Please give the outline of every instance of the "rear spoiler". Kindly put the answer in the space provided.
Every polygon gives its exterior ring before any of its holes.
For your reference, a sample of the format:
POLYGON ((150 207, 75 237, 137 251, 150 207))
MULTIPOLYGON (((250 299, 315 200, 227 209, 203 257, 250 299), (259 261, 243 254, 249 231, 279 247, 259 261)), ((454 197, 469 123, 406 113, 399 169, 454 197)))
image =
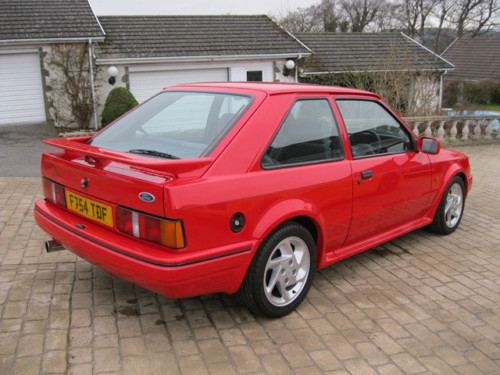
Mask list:
POLYGON ((189 175, 200 175, 212 163, 212 159, 208 158, 182 159, 166 160, 130 154, 122 152, 105 149, 89 145, 86 142, 91 138, 91 136, 79 137, 51 139, 44 140, 45 144, 61 149, 68 153, 72 152, 93 159, 96 163, 101 163, 105 164, 106 161, 114 161, 130 165, 145 172, 166 175, 178 177, 184 176, 190 172, 189 175))

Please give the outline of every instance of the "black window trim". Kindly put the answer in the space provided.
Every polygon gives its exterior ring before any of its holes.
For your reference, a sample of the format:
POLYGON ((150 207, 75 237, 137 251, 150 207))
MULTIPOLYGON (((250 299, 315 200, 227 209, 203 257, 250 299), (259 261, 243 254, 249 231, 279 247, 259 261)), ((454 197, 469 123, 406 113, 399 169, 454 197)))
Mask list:
POLYGON ((260 167, 264 170, 272 170, 297 167, 309 165, 323 164, 345 160, 345 149, 342 134, 334 108, 331 102, 331 97, 327 96, 310 96, 306 97, 296 97, 291 104, 280 124, 260 158, 260 167), (335 125, 339 134, 340 156, 335 158, 295 163, 263 166, 263 160, 267 151, 272 144, 284 125, 293 108, 298 101, 313 100, 319 100, 326 100, 330 108, 335 125))
POLYGON ((333 98, 337 110, 342 121, 343 129, 347 135, 348 145, 351 150, 351 155, 353 160, 363 159, 377 157, 415 152, 418 152, 417 140, 415 136, 409 127, 405 123, 400 121, 393 113, 391 109, 381 100, 376 98, 369 98, 350 96, 339 96, 333 98), (380 105, 398 124, 404 128, 410 140, 411 148, 403 152, 386 153, 380 154, 357 156, 353 156, 351 145, 349 139, 349 134, 346 127, 345 122, 339 107, 337 103, 338 100, 349 101, 359 101, 374 102, 380 105))

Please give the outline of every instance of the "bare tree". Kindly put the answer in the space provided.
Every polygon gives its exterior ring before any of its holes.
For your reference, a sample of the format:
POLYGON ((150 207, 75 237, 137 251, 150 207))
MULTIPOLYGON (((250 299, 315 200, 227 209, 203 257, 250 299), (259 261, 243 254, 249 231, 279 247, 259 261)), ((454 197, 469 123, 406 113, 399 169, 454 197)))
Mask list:
POLYGON ((289 11, 284 15, 277 17, 279 24, 292 33, 295 32, 333 32, 338 31, 343 32, 347 32, 349 28, 349 22, 345 16, 341 12, 335 0, 321 0, 318 4, 305 8, 299 8, 294 11, 289 11))
POLYGON ((439 21, 436 30, 436 34, 434 37, 434 41, 433 48, 437 53, 441 53, 450 43, 452 41, 445 41, 444 44, 442 40, 443 28, 449 13, 453 7, 454 2, 445 0, 440 0, 438 5, 435 9, 435 13, 434 18, 439 21))
POLYGON ((452 24, 456 25, 457 35, 459 38, 463 37, 466 31, 470 32, 472 37, 478 36, 491 28, 492 24, 490 22, 494 16, 498 13, 500 8, 498 0, 457 0, 453 8, 450 20, 452 24))
POLYGON ((351 32, 364 32, 368 25, 374 21, 376 16, 379 11, 385 4, 384 0, 340 0, 340 4, 341 8, 348 18, 351 24, 351 32))
POLYGON ((338 13, 336 8, 336 4, 334 0, 323 0, 317 5, 311 7, 315 15, 322 20, 323 31, 329 32, 342 31, 347 31, 345 26, 345 22, 338 13))
POLYGON ((400 23, 400 28, 413 38, 417 39, 425 45, 439 53, 443 51, 453 39, 467 35, 473 37, 481 35, 498 25, 498 17, 500 13, 499 0, 406 0, 402 1, 392 0, 391 4, 396 7, 395 14, 400 23))
POLYGON ((428 22, 428 18, 442 0, 405 0, 402 4, 403 25, 405 30, 408 35, 414 38, 418 37, 421 42, 424 42, 425 36, 425 32, 428 22))
POLYGON ((293 33, 306 32, 315 32, 322 31, 319 24, 318 25, 318 20, 313 18, 308 10, 310 8, 298 8, 297 10, 288 12, 286 15, 278 17, 278 23, 284 28, 289 31, 293 33))
POLYGON ((456 37, 462 37, 468 35, 473 37, 481 35, 495 27, 499 27, 500 7, 500 0, 321 0, 316 5, 291 11, 278 18, 278 22, 291 32, 344 32, 351 31, 355 32, 372 31, 403 30, 409 35, 439 53, 456 37))
POLYGON ((377 13, 375 18, 369 28, 374 30, 371 31, 380 32, 399 30, 403 29, 402 28, 402 21, 404 17, 400 16, 401 10, 401 4, 396 1, 386 0, 384 4, 377 13))

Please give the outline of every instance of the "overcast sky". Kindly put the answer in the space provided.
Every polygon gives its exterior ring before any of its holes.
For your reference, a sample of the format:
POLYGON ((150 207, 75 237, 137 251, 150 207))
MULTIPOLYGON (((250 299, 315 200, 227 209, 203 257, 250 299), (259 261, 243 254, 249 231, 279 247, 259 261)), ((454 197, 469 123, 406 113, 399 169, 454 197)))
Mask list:
POLYGON ((247 0, 243 1, 239 0, 89 0, 94 10, 97 15, 193 15, 244 14, 248 15, 259 14, 265 14, 277 16, 285 14, 290 10, 294 10, 300 7, 307 7, 320 2, 320 0, 247 0))

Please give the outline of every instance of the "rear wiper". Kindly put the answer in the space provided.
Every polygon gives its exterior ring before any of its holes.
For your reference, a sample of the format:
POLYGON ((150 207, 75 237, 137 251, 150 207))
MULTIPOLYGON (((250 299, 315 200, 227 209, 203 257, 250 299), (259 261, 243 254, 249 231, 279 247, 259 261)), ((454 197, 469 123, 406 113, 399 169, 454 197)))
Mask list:
POLYGON ((129 153, 147 155, 155 156, 164 158, 173 159, 180 159, 179 157, 166 153, 160 151, 143 149, 133 149, 128 151, 129 153))

